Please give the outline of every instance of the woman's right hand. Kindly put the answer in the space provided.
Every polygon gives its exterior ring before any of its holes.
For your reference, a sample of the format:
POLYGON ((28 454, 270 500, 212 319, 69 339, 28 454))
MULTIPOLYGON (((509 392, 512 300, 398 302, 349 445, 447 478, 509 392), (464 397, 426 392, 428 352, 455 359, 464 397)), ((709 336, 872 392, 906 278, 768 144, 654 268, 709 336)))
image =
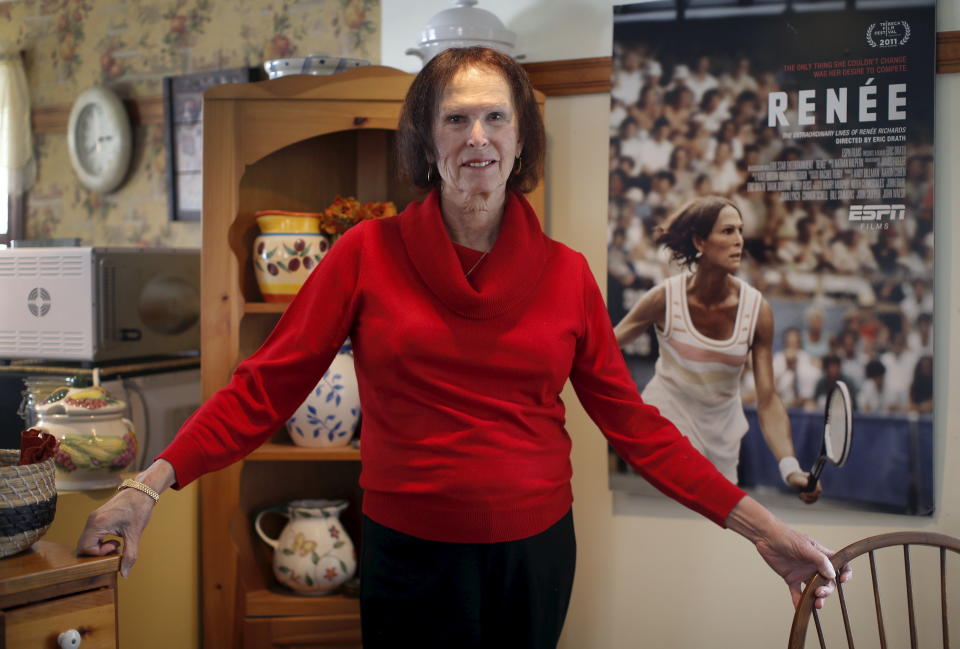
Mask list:
MULTIPOLYGON (((122 550, 120 572, 126 578, 137 558, 141 538, 156 503, 150 496, 136 489, 128 488, 120 491, 89 515, 78 541, 76 551, 78 555, 89 555, 100 556, 115 553, 121 545, 117 538, 122 539, 122 550)), ((159 459, 135 479, 148 485, 159 493, 177 481, 172 465, 165 460, 159 459)))

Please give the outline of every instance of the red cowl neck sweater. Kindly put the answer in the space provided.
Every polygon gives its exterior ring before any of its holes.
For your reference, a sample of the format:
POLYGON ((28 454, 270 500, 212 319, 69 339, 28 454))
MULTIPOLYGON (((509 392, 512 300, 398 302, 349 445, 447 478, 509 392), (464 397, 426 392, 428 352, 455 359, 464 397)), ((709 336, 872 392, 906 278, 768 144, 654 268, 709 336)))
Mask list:
POLYGON ((261 348, 237 368, 230 384, 207 401, 186 423, 162 456, 173 464, 181 487, 205 472, 221 468, 250 453, 283 424, 318 381, 346 337, 351 336, 363 412, 361 481, 364 513, 384 526, 425 539, 450 542, 500 542, 536 535, 561 518, 572 506, 570 439, 564 427, 564 405, 558 396, 568 378, 589 415, 622 457, 660 490, 721 525, 744 493, 729 482, 654 408, 642 402, 616 343, 603 299, 583 256, 544 236, 531 206, 518 194, 509 194, 497 243, 467 279, 442 221, 436 191, 394 218, 362 223, 343 235, 319 264, 261 348))

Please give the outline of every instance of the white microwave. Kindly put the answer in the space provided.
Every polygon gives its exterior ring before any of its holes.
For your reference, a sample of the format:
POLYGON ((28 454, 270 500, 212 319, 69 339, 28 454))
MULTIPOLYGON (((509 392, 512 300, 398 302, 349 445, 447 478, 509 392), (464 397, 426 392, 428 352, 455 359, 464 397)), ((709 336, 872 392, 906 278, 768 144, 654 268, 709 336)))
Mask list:
POLYGON ((193 249, 65 247, 33 248, 0 249, 0 359, 99 361, 170 355, 199 350, 200 280, 200 253, 193 249))

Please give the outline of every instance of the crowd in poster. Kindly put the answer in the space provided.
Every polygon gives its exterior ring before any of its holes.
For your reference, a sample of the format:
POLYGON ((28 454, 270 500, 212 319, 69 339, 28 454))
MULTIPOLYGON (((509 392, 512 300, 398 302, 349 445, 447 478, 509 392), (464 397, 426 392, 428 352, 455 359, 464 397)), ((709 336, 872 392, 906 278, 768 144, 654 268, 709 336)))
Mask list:
MULTIPOLYGON (((921 513, 932 512, 933 304, 933 159, 934 2, 891 9, 855 9, 757 14, 735 4, 704 19, 692 13, 671 21, 645 19, 643 4, 615 7, 609 162, 608 305, 615 325, 651 289, 682 270, 657 240, 683 205, 701 196, 718 195, 731 199, 742 219, 745 252, 737 277, 759 290, 772 309, 775 323, 773 370, 776 391, 789 413, 797 455, 808 468, 818 450, 826 394, 838 378, 848 383, 855 403, 855 440, 848 467, 824 474, 824 499, 882 510, 921 513)), ((757 425, 752 371, 742 372, 741 397, 751 430, 743 440, 740 479, 745 486, 775 486, 780 480, 775 460, 764 447, 757 425)), ((624 345, 624 354, 641 390, 651 379, 659 352, 653 329, 624 345)), ((629 485, 623 463, 611 461, 613 488, 629 485)))

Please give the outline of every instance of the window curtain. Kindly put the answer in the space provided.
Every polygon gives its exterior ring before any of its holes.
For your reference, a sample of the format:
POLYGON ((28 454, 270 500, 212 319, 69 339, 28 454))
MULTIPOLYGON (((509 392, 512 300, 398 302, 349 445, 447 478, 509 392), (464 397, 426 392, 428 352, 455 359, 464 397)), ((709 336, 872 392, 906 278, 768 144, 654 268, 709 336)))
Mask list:
MULTIPOLYGON (((0 196, 0 200, 12 205, 22 204, 19 197, 31 188, 36 178, 36 162, 33 150, 29 90, 19 49, 0 46, 0 172, 3 176, 0 187, 6 186, 6 196, 0 196)), ((20 210, 14 209, 4 234, 21 235, 22 226, 20 210)))

